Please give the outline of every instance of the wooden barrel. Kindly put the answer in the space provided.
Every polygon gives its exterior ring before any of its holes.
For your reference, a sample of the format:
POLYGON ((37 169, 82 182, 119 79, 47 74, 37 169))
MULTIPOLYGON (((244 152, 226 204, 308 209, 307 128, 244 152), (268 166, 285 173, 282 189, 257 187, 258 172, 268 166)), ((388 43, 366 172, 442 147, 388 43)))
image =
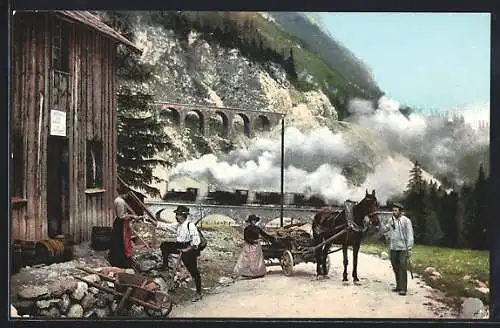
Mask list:
POLYGON ((28 241, 22 240, 20 243, 22 250, 22 259, 23 265, 32 265, 37 264, 36 247, 36 243, 32 241, 28 241))
POLYGON ((66 256, 67 252, 65 245, 63 241, 59 239, 46 239, 39 241, 36 245, 36 256, 39 263, 45 263, 47 264, 60 262, 64 261, 66 256))
POLYGON ((91 239, 91 247, 95 250, 106 250, 110 248, 113 229, 112 227, 103 227, 95 226, 92 228, 91 239))
POLYGON ((23 265, 22 250, 21 240, 16 240, 13 242, 12 249, 12 259, 11 263, 12 263, 11 273, 14 274, 18 272, 23 265))

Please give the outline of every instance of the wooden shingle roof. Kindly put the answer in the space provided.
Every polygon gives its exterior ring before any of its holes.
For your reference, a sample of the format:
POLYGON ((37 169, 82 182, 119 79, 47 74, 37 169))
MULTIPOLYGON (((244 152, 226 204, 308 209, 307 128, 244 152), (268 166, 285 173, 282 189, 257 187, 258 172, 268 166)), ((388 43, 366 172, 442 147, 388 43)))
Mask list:
POLYGON ((83 24, 116 41, 125 45, 133 50, 137 52, 143 52, 126 38, 115 30, 100 20, 98 17, 87 11, 71 10, 54 10, 55 13, 71 21, 83 24))

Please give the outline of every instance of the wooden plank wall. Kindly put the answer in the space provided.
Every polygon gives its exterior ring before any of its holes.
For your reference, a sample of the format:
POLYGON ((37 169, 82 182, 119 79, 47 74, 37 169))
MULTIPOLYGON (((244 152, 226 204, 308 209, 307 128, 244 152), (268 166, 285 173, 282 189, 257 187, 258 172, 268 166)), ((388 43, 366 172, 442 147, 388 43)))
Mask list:
POLYGON ((13 32, 12 87, 12 128, 22 132, 25 161, 24 170, 25 175, 24 190, 27 203, 19 208, 12 209, 12 239, 39 240, 47 237, 47 207, 46 200, 47 166, 46 150, 49 131, 49 113, 52 106, 59 106, 67 110, 67 132, 69 147, 69 225, 66 232, 76 242, 89 241, 92 226, 111 226, 113 221, 113 202, 116 186, 116 90, 116 43, 79 24, 70 24, 70 64, 69 75, 51 70, 50 49, 49 13, 16 15, 13 32), (102 162, 103 193, 86 194, 86 142, 92 139, 102 141, 102 162))
POLYGON ((115 85, 117 81, 115 74, 116 57, 116 43, 80 25, 75 26, 72 68, 74 79, 73 104, 74 102, 72 117, 76 122, 72 141, 70 141, 76 162, 80 165, 72 165, 73 185, 70 184, 70 189, 77 193, 77 197, 72 198, 73 204, 71 214, 70 233, 76 242, 86 241, 90 240, 92 226, 111 226, 113 221, 113 202, 115 191, 116 168, 115 164, 116 152, 116 128, 110 128, 110 122, 114 121, 116 116, 115 85), (85 169, 87 140, 99 140, 102 144, 102 188, 107 191, 100 193, 86 194, 86 173, 85 169))

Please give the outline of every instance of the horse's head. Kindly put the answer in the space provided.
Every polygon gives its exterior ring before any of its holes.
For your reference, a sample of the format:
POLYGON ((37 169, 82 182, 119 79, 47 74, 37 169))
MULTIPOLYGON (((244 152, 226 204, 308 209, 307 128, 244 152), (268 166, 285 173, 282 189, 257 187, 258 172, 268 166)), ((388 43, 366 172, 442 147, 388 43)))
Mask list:
POLYGON ((378 213, 379 209, 378 202, 375 193, 374 189, 371 194, 366 189, 366 194, 364 198, 359 202, 357 206, 358 212, 361 218, 363 218, 366 216, 369 218, 370 222, 373 226, 378 226, 380 222, 379 215, 378 213))

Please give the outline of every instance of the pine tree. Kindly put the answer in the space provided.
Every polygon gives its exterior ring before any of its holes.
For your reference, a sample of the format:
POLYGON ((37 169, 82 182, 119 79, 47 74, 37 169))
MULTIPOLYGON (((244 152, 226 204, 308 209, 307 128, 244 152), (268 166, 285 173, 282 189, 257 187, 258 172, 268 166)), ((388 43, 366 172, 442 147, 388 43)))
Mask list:
POLYGON ((457 192, 453 191, 449 194, 445 194, 445 193, 441 195, 437 213, 438 217, 443 233, 443 237, 440 244, 445 247, 458 247, 458 226, 457 222, 458 212, 458 197, 457 192))
POLYGON ((482 164, 480 164, 478 176, 475 186, 474 194, 476 209, 475 213, 476 215, 476 223, 475 232, 477 240, 477 248, 482 249, 486 249, 489 247, 487 242, 488 240, 487 230, 488 206, 488 183, 485 174, 484 168, 482 164))
POLYGON ((289 56, 286 61, 285 66, 286 64, 287 71, 291 79, 296 79, 298 78, 295 66, 294 56, 293 54, 293 50, 294 49, 290 48, 289 56))
POLYGON ((423 187, 424 182, 422 172, 422 170, 418 161, 414 162, 414 166, 410 171, 410 180, 407 186, 407 190, 421 191, 423 187))
MULTIPOLYGON (((153 196, 159 196, 159 189, 147 186, 153 182, 162 181, 152 175, 153 170, 158 164, 165 165, 170 164, 166 161, 154 157, 157 152, 163 151, 170 145, 168 137, 163 129, 165 122, 152 107, 153 96, 134 91, 133 86, 145 81, 151 77, 152 67, 146 64, 140 63, 137 56, 126 50, 119 48, 117 55, 119 87, 117 102, 117 173, 129 186, 141 188, 153 196)), ((120 26, 122 30, 131 31, 130 18, 126 13, 114 12, 104 19, 113 26, 120 26)), ((171 18, 166 15, 166 19, 171 18)))
POLYGON ((462 188, 463 215, 463 235, 466 248, 478 249, 477 233, 478 227, 476 210, 477 208, 476 203, 475 192, 474 187, 466 186, 462 188))

